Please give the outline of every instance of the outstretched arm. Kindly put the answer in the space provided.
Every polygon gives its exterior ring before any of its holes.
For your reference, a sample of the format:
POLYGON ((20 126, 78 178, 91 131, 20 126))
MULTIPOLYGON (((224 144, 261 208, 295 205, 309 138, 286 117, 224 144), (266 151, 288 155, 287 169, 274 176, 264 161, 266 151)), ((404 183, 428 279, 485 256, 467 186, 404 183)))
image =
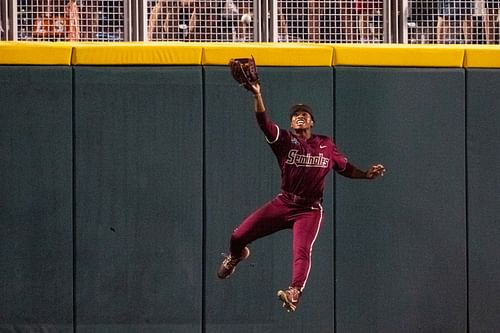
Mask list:
POLYGON ((256 84, 251 85, 251 92, 253 93, 254 101, 254 109, 257 121, 259 126, 265 135, 268 143, 272 143, 276 141, 278 137, 279 131, 279 127, 268 117, 263 100, 261 93, 261 89, 260 84, 256 83, 256 84))
POLYGON ((366 179, 373 180, 379 176, 383 176, 386 169, 382 164, 378 164, 370 166, 367 171, 363 171, 351 164, 347 163, 346 169, 338 173, 343 176, 354 179, 366 179))
POLYGON ((263 112, 265 112, 266 111, 261 92, 260 84, 258 83, 251 85, 254 98, 254 109, 256 113, 263 112))

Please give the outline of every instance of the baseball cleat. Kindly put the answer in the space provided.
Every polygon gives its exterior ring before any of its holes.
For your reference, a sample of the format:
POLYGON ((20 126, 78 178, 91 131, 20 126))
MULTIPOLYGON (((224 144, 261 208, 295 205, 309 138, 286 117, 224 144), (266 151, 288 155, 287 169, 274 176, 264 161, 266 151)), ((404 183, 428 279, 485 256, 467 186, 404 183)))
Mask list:
POLYGON ((283 302, 283 307, 286 308, 287 312, 295 312, 299 302, 299 299, 302 293, 299 289, 293 287, 289 287, 288 290, 279 290, 277 294, 278 298, 283 302))
POLYGON ((240 256, 236 257, 234 257, 231 255, 226 256, 219 268, 217 274, 220 279, 224 279, 230 276, 235 270, 236 266, 239 262, 248 258, 250 254, 250 251, 248 247, 245 247, 242 252, 240 256))

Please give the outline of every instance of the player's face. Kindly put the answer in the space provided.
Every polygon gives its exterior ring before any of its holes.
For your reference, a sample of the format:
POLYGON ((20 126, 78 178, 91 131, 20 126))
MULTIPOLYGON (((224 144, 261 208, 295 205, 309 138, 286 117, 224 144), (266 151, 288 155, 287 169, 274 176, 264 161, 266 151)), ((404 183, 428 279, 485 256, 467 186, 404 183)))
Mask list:
POLYGON ((295 129, 296 130, 304 129, 308 129, 313 127, 313 121, 309 113, 305 111, 299 110, 293 114, 291 121, 291 128, 295 129))

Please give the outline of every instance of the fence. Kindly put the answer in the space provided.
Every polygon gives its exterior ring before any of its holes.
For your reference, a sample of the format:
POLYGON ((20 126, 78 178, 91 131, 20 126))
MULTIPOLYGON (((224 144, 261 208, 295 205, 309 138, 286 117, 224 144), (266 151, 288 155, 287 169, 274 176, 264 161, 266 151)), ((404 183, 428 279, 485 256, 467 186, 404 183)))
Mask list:
POLYGON ((450 0, 446 1, 426 0, 203 0, 110 0, 106 1, 88 0, 15 0, 11 2, 1 0, 0 13, 0 40, 36 41, 162 41, 215 42, 225 41, 240 42, 267 42, 366 43, 453 44, 499 44, 499 0, 450 0))

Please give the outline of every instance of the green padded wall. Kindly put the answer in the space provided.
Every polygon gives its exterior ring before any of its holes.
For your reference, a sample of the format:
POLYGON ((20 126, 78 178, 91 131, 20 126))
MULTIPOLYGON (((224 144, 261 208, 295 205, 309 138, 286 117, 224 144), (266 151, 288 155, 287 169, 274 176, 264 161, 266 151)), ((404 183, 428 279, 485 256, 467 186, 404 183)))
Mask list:
POLYGON ((486 70, 476 69, 467 71, 467 141, 468 197, 469 263, 469 282, 470 332, 500 332, 500 317, 497 312, 500 307, 500 257, 500 176, 496 167, 500 162, 500 98, 498 93, 500 89, 500 76, 498 70, 486 70))
MULTIPOLYGON (((279 193, 280 180, 279 169, 274 156, 256 122, 251 93, 236 85, 226 67, 211 66, 205 67, 206 187, 206 332, 278 332, 331 331, 333 327, 333 219, 332 176, 328 182, 324 205, 326 210, 326 216, 313 253, 313 268, 301 302, 300 310, 291 315, 283 310, 276 297, 276 290, 289 286, 291 275, 291 232, 283 231, 257 241, 250 245, 252 253, 248 260, 240 265, 233 276, 226 280, 219 280, 215 273, 222 260, 221 252, 227 252, 231 233, 252 211, 279 193)), ((262 79, 262 93, 270 116, 282 127, 289 128, 288 109, 290 105, 300 102, 309 103, 314 107, 317 124, 315 132, 333 135, 333 81, 332 68, 275 68, 261 67, 260 71, 262 79)))
POLYGON ((203 194, 202 173, 202 67, 75 67, 75 144, 76 166, 75 180, 76 202, 76 316, 78 332, 195 332, 201 330, 202 282, 202 198, 203 194))
POLYGON ((465 332, 467 328, 466 269, 465 170, 465 75, 462 69, 363 68, 339 67, 335 69, 336 79, 336 131, 338 143, 353 162, 364 169, 373 163, 381 162, 388 168, 385 177, 370 183, 364 181, 352 182, 339 177, 336 183, 336 327, 338 332, 465 332))
POLYGON ((313 252, 313 268, 298 312, 291 315, 280 309, 275 290, 288 286, 291 272, 291 233, 284 231, 251 244, 252 255, 228 281, 217 280, 216 270, 228 248, 230 233, 248 214, 279 192, 279 169, 255 121, 251 94, 235 84, 225 66, 138 66, 116 67, 0 66, 0 171, 0 272, 0 331, 10 332, 228 332, 467 332, 494 332, 500 329, 497 313, 499 299, 498 220, 499 176, 494 167, 498 158, 500 126, 498 92, 500 85, 498 70, 473 69, 318 67, 260 67, 264 98, 272 118, 283 127, 288 127, 287 109, 292 103, 305 102, 315 107, 316 132, 331 135, 353 163, 365 169, 370 163, 383 162, 388 170, 386 176, 372 183, 330 176, 325 194, 326 217, 313 252))
POLYGON ((0 332, 73 332, 73 305, 72 290, 73 286, 72 207, 72 88, 70 67, 0 66, 0 175, 0 284, 0 332))

